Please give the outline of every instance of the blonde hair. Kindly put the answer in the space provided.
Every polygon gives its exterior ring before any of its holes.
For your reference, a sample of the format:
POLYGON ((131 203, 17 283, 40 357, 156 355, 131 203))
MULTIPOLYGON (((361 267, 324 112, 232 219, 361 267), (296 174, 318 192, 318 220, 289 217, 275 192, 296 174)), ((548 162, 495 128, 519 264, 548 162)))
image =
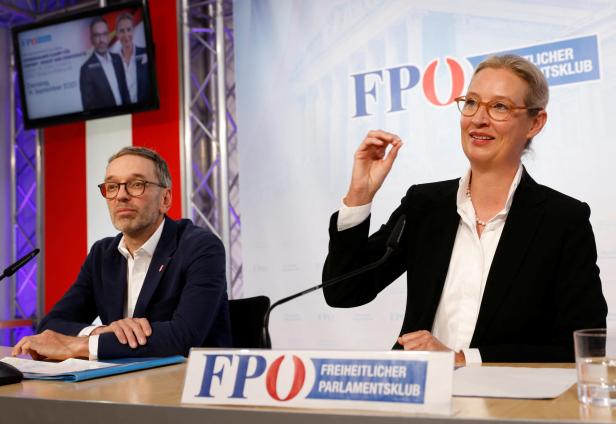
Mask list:
POLYGON ((547 81, 543 73, 532 63, 523 57, 511 54, 499 55, 490 56, 478 65, 473 74, 473 78, 481 71, 487 68, 496 69, 507 69, 526 82, 528 87, 526 94, 524 97, 525 106, 529 108, 528 111, 529 116, 536 116, 541 110, 546 108, 549 100, 549 90, 547 81))
POLYGON ((118 15, 118 17, 116 19, 116 27, 115 25, 116 29, 120 21, 124 20, 128 20, 131 22, 131 26, 134 27, 133 16, 131 13, 125 12, 118 15))

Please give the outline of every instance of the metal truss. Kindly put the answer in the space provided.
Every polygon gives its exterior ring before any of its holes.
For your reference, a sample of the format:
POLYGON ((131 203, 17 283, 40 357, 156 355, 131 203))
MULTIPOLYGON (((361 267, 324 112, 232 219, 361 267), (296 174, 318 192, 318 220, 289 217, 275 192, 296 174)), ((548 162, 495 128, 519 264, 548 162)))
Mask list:
POLYGON ((196 224, 209 228, 220 236, 227 251, 227 273, 230 298, 240 298, 243 294, 241 248, 241 223, 239 209, 239 166, 235 109, 234 45, 232 2, 227 0, 191 1, 183 0, 183 6, 184 133, 186 162, 193 170, 185 175, 187 203, 185 209, 196 224))
MULTIPOLYGON (((36 131, 23 129, 22 105, 16 82, 16 72, 11 72, 13 98, 11 111, 12 119, 11 156, 12 181, 11 200, 12 210, 11 217, 13 233, 13 261, 23 256, 35 248, 39 239, 39 219, 37 215, 37 207, 39 203, 37 184, 40 173, 40 151, 36 131)), ((29 320, 29 322, 21 322, 22 326, 17 325, 11 334, 11 344, 23 336, 32 334, 33 330, 31 323, 38 318, 38 265, 37 261, 31 261, 17 272, 13 277, 10 287, 10 296, 11 300, 10 315, 11 320, 29 320)))
POLYGON ((16 1, 2 0, 0 3, 0 27, 6 27, 8 28, 30 22, 34 20, 34 14, 30 8, 22 8, 24 1, 16 1))
MULTIPOLYGON (((23 123, 23 112, 14 64, 11 54, 10 83, 10 97, 11 187, 12 259, 16 260, 32 250, 41 242, 42 226, 42 214, 37 213, 42 201, 42 191, 38 189, 41 178, 41 144, 36 130, 25 130, 23 123)), ((43 311, 42 287, 37 283, 42 280, 42 260, 40 256, 37 261, 32 261, 18 271, 10 280, 10 317, 8 322, 4 322, 2 328, 10 328, 9 342, 12 344, 22 337, 33 333, 33 328, 43 311)), ((27 23, 55 14, 91 5, 92 2, 73 0, 0 0, 0 26, 8 28, 27 23)))
MULTIPOLYGON (((21 102, 13 59, 11 57, 10 82, 11 167, 11 201, 12 257, 13 261, 35 248, 38 240, 37 223, 37 212, 38 196, 37 183, 38 151, 36 131, 24 129, 21 102)), ((20 338, 33 332, 32 324, 37 317, 38 291, 37 277, 38 263, 32 260, 12 277, 10 283, 10 320, 28 320, 20 324, 7 326, 12 329, 9 336, 11 345, 20 338)), ((7 26, 26 23, 33 20, 35 15, 34 4, 21 2, 11 2, 10 9, 6 2, 1 2, 0 7, 2 23, 7 26)))
POLYGON ((46 17, 52 14, 77 10, 83 7, 88 7, 93 4, 93 0, 88 1, 72 0, 0 0, 0 27, 6 27, 8 28, 35 21, 46 17))
MULTIPOLYGON (((183 1, 184 79, 184 104, 185 174, 187 195, 184 213, 192 217, 196 224, 211 228, 223 240, 228 256, 227 270, 230 298, 237 298, 242 296, 241 227, 239 208, 239 168, 236 132, 232 5, 231 1, 183 1)), ((18 258, 33 249, 41 241, 42 227, 41 214, 37 214, 37 209, 42 208, 42 194, 38 187, 41 176, 41 145, 37 131, 23 128, 21 101, 12 66, 11 97, 11 141, 13 258, 18 258)), ((11 344, 23 336, 33 332, 32 326, 43 312, 42 289, 37 282, 42 280, 42 263, 39 257, 39 262, 33 261, 15 274, 10 284, 11 307, 10 314, 15 326, 10 335, 11 344)), ((10 27, 34 21, 51 15, 94 5, 95 1, 82 1, 0 0, 0 26, 10 27)))

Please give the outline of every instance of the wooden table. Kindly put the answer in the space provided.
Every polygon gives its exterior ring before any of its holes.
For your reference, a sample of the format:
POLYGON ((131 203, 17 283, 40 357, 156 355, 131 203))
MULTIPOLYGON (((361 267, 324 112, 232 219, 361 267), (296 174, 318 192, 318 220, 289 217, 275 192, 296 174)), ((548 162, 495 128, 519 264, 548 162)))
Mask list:
MULTIPOLYGON (((453 415, 449 417, 354 411, 319 410, 254 407, 207 407, 199 405, 187 405, 180 402, 186 368, 185 364, 176 365, 76 383, 44 381, 27 381, 17 384, 0 387, 0 423, 21 423, 74 422, 115 424, 130 423, 170 423, 174 424, 195 423, 227 423, 258 424, 262 423, 373 424, 413 424, 417 423, 444 424, 475 423, 479 420, 502 423, 522 423, 615 421, 613 408, 584 407, 578 403, 575 385, 558 398, 551 400, 524 400, 453 397, 453 415)), ((0 354, 3 358, 8 352, 7 348, 0 348, 0 354)), ((553 364, 572 368, 573 364, 553 364)))

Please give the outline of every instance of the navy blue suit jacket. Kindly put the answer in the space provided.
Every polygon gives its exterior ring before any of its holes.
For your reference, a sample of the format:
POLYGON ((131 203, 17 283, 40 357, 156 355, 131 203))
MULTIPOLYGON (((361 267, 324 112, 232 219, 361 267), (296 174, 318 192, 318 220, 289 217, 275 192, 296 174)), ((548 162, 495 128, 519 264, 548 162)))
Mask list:
MULTIPOLYGON (((194 225, 188 220, 173 221, 166 216, 162 234, 156 248, 135 308, 134 317, 146 317, 152 325, 152 334, 145 345, 133 349, 128 345, 120 344, 113 333, 102 334, 99 338, 98 358, 165 356, 179 354, 187 356, 190 348, 203 346, 220 347, 231 347, 231 338, 226 287, 224 247, 218 238, 210 232, 194 225)), ((68 335, 75 336, 99 315, 104 326, 122 318, 127 286, 127 261, 117 249, 122 234, 95 242, 75 282, 41 322, 38 331, 49 329, 68 335)))
POLYGON ((151 87, 149 79, 148 62, 150 59, 147 54, 147 50, 142 47, 136 47, 135 55, 137 79, 137 101, 140 103, 151 101, 152 93, 154 87, 151 87))
MULTIPOLYGON (((574 360, 573 331, 578 329, 606 327, 607 306, 601 288, 594 235, 589 221, 590 211, 588 205, 537 183, 525 171, 516 192, 491 265, 470 347, 479 349, 483 362, 570 362, 574 360)), ((381 290, 407 271, 407 304, 400 334, 421 330, 431 331, 444 286, 460 219, 456 205, 459 179, 440 182, 411 186, 400 206, 380 230, 368 238, 370 219, 357 226, 343 231, 337 231, 337 212, 331 218, 329 253, 323 270, 323 280, 329 279, 376 260, 383 255, 388 237, 401 214, 405 214, 407 219, 399 247, 382 266, 373 271, 324 289, 325 299, 330 306, 351 307, 369 303, 381 290)))
MULTIPOLYGON (((86 110, 115 107, 117 106, 115 100, 112 90, 102 66, 95 53, 92 53, 88 60, 80 67, 80 89, 83 108, 86 110)), ((121 97, 122 105, 126 105, 130 104, 130 96, 128 90, 124 68, 120 55, 109 52, 111 58, 121 97)))

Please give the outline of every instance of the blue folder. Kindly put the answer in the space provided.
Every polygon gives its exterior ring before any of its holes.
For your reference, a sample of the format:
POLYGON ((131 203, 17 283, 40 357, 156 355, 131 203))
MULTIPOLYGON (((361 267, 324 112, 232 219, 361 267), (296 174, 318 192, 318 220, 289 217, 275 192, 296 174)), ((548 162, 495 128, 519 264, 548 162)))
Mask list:
POLYGON ((179 355, 174 356, 157 358, 127 358, 108 360, 102 361, 108 363, 116 363, 116 366, 75 372, 52 375, 45 375, 28 373, 24 373, 24 378, 28 379, 76 382, 130 372, 140 370, 170 365, 184 362, 186 358, 179 355))

